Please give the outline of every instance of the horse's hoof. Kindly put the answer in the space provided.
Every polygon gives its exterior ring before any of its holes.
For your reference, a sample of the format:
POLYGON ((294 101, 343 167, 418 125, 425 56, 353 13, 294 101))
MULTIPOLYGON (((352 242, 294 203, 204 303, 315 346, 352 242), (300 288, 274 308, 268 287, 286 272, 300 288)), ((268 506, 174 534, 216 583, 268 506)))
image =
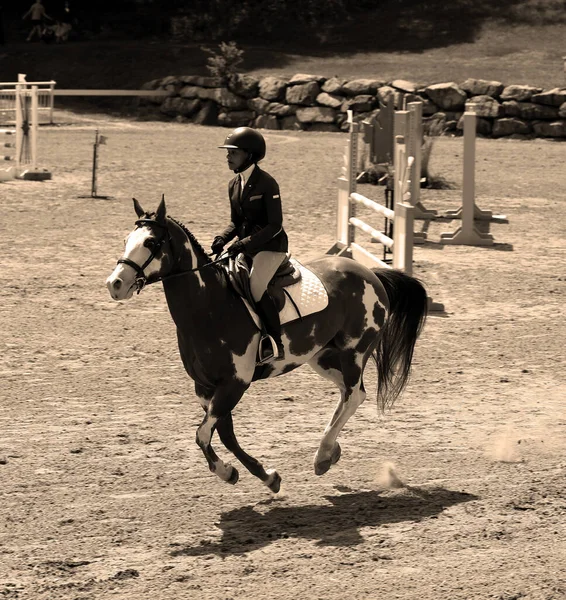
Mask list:
POLYGON ((267 487, 274 493, 278 493, 280 490, 281 482, 281 478, 278 473, 274 470, 267 470, 268 478, 264 482, 267 487))
POLYGON ((320 476, 326 473, 330 468, 332 464, 330 459, 319 462, 315 462, 314 469, 316 476, 320 476))
POLYGON ((235 485, 239 480, 239 474, 238 470, 234 467, 231 467, 232 471, 229 477, 226 481, 228 483, 232 485, 235 485))
POLYGON ((331 457, 331 464, 336 464, 339 460, 341 456, 341 446, 337 443, 336 443, 333 450, 331 457))
POLYGON ((319 476, 325 474, 330 468, 333 464, 337 463, 341 456, 341 448, 339 444, 335 443, 332 453, 328 459, 322 460, 318 460, 318 451, 315 457, 314 470, 316 475, 319 476))

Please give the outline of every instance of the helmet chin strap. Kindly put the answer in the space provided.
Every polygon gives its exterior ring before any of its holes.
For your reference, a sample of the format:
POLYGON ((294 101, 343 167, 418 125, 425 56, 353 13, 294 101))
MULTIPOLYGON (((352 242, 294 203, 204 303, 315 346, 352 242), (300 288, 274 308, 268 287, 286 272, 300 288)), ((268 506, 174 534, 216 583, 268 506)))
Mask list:
POLYGON ((241 166, 236 169, 233 170, 234 173, 238 174, 244 171, 256 162, 253 153, 248 153, 248 156, 246 160, 241 166))

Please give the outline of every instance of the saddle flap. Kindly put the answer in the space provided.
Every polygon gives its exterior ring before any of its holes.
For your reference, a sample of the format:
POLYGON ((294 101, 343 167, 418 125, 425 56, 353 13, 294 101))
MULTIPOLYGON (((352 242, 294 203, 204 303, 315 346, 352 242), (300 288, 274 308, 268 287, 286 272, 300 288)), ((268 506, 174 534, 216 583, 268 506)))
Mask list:
MULTIPOLYGON (((249 301, 253 305, 255 304, 251 295, 250 284, 251 262, 244 254, 239 254, 234 258, 230 258, 228 262, 224 267, 227 273, 230 282, 237 293, 249 301)), ((286 258, 279 267, 268 286, 268 290, 270 294, 274 299, 280 309, 284 303, 284 296, 282 289, 300 281, 302 275, 297 263, 290 259, 290 254, 287 254, 286 258)))

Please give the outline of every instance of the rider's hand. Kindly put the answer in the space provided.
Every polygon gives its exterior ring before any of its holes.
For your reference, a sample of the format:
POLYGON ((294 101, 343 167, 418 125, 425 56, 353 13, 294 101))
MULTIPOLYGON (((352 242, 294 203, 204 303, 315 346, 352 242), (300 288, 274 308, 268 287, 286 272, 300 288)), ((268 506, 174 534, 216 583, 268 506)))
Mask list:
POLYGON ((235 256, 244 251, 244 244, 240 241, 236 241, 229 247, 228 252, 227 250, 229 256, 235 256))
POLYGON ((217 255, 221 253, 223 250, 226 242, 222 236, 216 236, 213 241, 211 248, 212 253, 217 255))

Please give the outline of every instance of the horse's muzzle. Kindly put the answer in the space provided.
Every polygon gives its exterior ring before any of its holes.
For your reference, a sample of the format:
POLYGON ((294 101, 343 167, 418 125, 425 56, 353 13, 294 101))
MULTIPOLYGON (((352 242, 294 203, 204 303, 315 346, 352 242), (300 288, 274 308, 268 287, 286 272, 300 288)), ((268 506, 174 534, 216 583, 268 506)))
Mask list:
POLYGON ((113 273, 107 278, 106 285, 113 300, 117 301, 130 299, 136 289, 135 280, 129 282, 126 277, 123 277, 124 273, 123 274, 124 269, 120 266, 117 266, 113 273))

